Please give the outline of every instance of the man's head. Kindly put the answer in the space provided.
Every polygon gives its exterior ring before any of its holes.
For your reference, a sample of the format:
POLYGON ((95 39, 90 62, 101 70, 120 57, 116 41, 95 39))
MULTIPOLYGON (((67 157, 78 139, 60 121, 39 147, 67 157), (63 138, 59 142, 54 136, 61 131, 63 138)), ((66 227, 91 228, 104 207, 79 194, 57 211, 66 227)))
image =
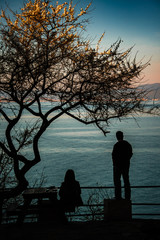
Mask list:
POLYGON ((118 141, 123 140, 123 132, 119 131, 118 132, 117 130, 116 135, 118 141))

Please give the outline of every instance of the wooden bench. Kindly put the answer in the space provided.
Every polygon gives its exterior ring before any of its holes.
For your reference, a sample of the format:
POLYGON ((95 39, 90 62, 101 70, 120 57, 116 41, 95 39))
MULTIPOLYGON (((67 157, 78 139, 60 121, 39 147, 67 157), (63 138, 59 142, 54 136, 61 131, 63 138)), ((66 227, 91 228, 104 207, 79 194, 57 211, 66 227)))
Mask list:
MULTIPOLYGON (((6 223, 13 222, 17 222, 18 218, 23 212, 23 206, 18 206, 14 204, 11 204, 7 207, 6 212, 6 213, 3 219, 6 223)), ((28 215, 30 215, 30 218, 34 218, 36 219, 37 217, 37 220, 40 213, 40 211, 39 206, 34 205, 30 205, 28 209, 25 210, 25 217, 27 218, 28 215)))

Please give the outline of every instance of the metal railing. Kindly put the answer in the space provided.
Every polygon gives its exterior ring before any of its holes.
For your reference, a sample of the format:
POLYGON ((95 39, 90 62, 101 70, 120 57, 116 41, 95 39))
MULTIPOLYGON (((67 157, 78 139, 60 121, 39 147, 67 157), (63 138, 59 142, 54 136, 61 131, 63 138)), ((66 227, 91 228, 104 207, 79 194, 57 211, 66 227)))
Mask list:
MULTIPOLYGON (((145 211, 143 212, 138 212, 132 211, 132 216, 135 217, 141 216, 146 217, 159 217, 158 219, 160 219, 160 194, 159 195, 159 202, 139 202, 131 201, 131 203, 133 207, 137 206, 146 207, 151 206, 156 207, 158 208, 158 212, 156 209, 156 213, 154 212, 148 212, 144 209, 142 208, 140 209, 145 211)), ((78 214, 76 213, 70 213, 69 216, 74 217, 81 217, 90 216, 94 218, 93 214, 94 215, 98 215, 96 216, 104 215, 104 211, 99 211, 99 209, 98 209, 97 213, 95 208, 95 210, 93 209, 93 212, 84 214, 83 211, 78 214)), ((114 190, 114 186, 94 186, 88 187, 81 187, 82 191, 85 190, 99 190, 110 189, 114 190)), ((148 185, 144 185, 146 186, 131 186, 131 189, 159 189, 160 191, 160 185, 154 185, 152 186, 148 185)), ((100 208, 104 209, 104 204, 102 203, 96 204, 85 204, 81 207, 80 207, 81 209, 85 207, 90 209, 91 212, 92 210, 91 208, 102 207, 100 208)), ((124 188, 123 186, 122 188, 124 188)))
MULTIPOLYGON (((103 219, 104 215, 104 204, 103 202, 104 198, 109 198, 111 197, 103 196, 103 193, 100 200, 99 198, 95 200, 95 198, 88 200, 87 197, 84 200, 84 204, 78 208, 75 212, 67 213, 67 215, 70 219, 74 220, 75 219, 82 221, 89 219, 91 220, 102 219, 103 219)), ((141 212, 136 212, 132 210, 132 217, 140 217, 140 216, 144 218, 148 217, 151 218, 156 218, 160 219, 160 200, 159 198, 159 202, 136 202, 132 200, 131 205, 132 203, 132 207, 137 207, 137 206, 141 207, 141 210, 144 210, 143 207, 148 207, 148 206, 152 207, 156 207, 156 214, 153 210, 153 212, 147 212, 146 210, 141 212)), ((98 194, 102 195, 101 194, 101 190, 107 190, 109 189, 114 190, 114 186, 82 186, 81 188, 82 192, 82 196, 87 194, 84 194, 84 191, 91 190, 93 190, 93 192, 89 194, 95 194, 94 191, 95 191, 99 190, 96 193, 98 197, 98 194)), ((154 189, 155 192, 157 188, 160 190, 160 185, 151 186, 147 185, 145 186, 131 186, 131 189, 154 189)), ((36 215, 32 216, 27 216, 27 219, 32 218, 30 219, 36 218, 36 215)), ((160 198, 160 193, 159 196, 160 198)))

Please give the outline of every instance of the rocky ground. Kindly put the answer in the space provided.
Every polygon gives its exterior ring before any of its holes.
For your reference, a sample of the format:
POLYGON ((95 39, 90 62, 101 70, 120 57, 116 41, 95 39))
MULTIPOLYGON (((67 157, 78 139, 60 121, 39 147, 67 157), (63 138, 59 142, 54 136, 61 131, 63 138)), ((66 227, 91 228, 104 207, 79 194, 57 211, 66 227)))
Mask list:
POLYGON ((20 226, 14 225, 0 225, 0 240, 33 240, 31 239, 38 240, 65 240, 63 239, 72 240, 105 240, 109 239, 114 240, 127 240, 125 239, 134 240, 160 240, 160 220, 140 220, 135 220, 119 222, 117 221, 107 222, 102 221, 92 222, 72 222, 65 224, 47 223, 49 224, 43 223, 26 223, 20 226))

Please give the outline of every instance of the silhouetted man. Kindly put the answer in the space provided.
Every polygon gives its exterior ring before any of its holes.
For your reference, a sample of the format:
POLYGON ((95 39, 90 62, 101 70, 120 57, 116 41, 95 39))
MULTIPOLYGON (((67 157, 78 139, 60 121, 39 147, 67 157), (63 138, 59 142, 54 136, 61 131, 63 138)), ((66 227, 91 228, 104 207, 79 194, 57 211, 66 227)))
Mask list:
POLYGON ((121 176, 123 177, 125 190, 125 199, 126 199, 130 200, 131 194, 129 178, 129 174, 130 160, 133 154, 132 151, 132 146, 127 141, 123 140, 123 132, 119 131, 115 133, 117 134, 116 135, 118 142, 114 145, 112 153, 113 167, 113 174, 115 189, 115 198, 117 199, 121 199, 121 176))

